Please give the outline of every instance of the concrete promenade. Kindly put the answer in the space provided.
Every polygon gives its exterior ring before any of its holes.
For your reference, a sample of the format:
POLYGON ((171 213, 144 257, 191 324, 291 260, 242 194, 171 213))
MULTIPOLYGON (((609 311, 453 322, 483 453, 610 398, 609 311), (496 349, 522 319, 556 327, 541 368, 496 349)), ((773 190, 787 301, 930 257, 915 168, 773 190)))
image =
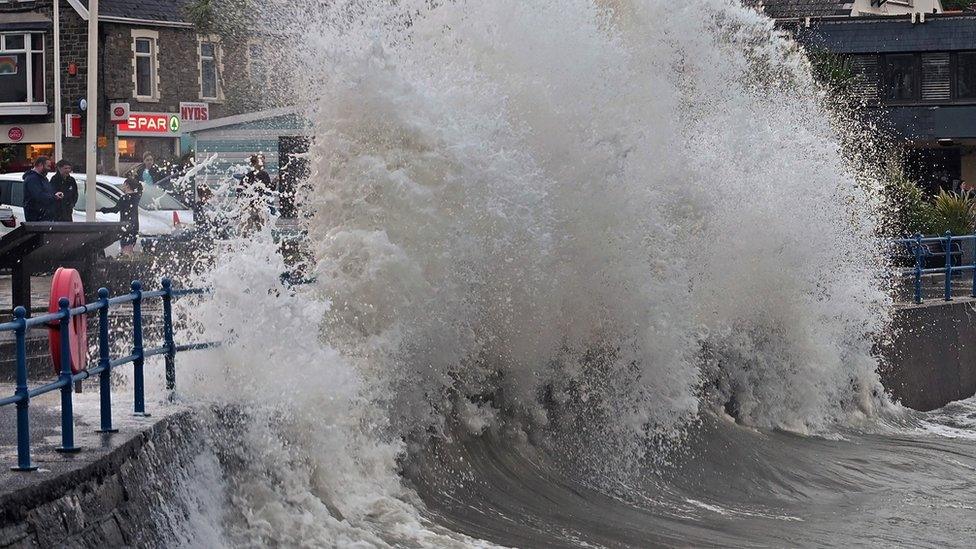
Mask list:
MULTIPOLYGON (((99 413, 97 388, 86 388, 85 394, 74 394, 75 442, 83 451, 73 454, 60 454, 54 450, 60 445, 59 393, 54 391, 31 400, 32 463, 40 469, 33 472, 15 472, 8 468, 16 462, 15 406, 0 407, 0 548, 48 546, 126 546, 161 545, 154 540, 155 531, 139 514, 155 494, 166 490, 145 477, 163 477, 164 471, 158 471, 159 458, 157 446, 185 447, 186 441, 167 443, 182 428, 173 422, 184 421, 190 416, 181 405, 151 402, 152 417, 134 417, 131 412, 131 395, 121 391, 113 393, 114 426, 119 432, 111 434, 97 433, 99 413)), ((0 383, 0 394, 12 393, 13 385, 0 383)), ((165 457, 178 468, 178 460, 174 453, 165 457)))
MULTIPOLYGON (((113 390, 113 426, 119 432, 111 434, 96 433, 99 426, 99 397, 96 385, 87 385, 83 394, 73 394, 75 444, 84 450, 73 454, 64 454, 54 451, 61 443, 60 392, 54 391, 31 399, 30 420, 32 460, 38 471, 27 473, 10 471, 9 467, 17 463, 16 444, 16 409, 14 405, 0 407, 0 503, 11 493, 28 486, 46 482, 94 463, 151 427, 157 422, 181 410, 179 406, 171 405, 163 406, 155 405, 151 417, 136 417, 132 415, 132 395, 126 392, 113 390)), ((0 395, 6 396, 14 393, 14 384, 1 383, 0 395)), ((56 378, 52 374, 50 382, 56 378)))

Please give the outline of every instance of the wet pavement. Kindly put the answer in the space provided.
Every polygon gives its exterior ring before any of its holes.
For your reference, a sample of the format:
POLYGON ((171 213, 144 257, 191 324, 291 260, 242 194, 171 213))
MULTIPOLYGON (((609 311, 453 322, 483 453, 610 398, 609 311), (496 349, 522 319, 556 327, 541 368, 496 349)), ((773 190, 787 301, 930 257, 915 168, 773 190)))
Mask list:
MULTIPOLYGON (((141 436, 161 420, 183 410, 181 406, 169 404, 161 405, 149 403, 150 417, 132 416, 132 395, 125 392, 113 391, 113 426, 119 432, 110 434, 98 433, 100 412, 97 387, 86 387, 84 394, 73 394, 75 446, 82 448, 79 453, 63 454, 55 451, 61 444, 60 392, 54 391, 31 399, 30 422, 32 464, 39 468, 32 472, 13 471, 9 468, 17 463, 16 435, 16 407, 12 405, 0 407, 0 504, 12 494, 26 488, 41 487, 47 483, 69 482, 73 473, 97 462, 120 447, 141 436)), ((2 383, 0 387, 0 395, 6 396, 14 393, 13 384, 2 383)))

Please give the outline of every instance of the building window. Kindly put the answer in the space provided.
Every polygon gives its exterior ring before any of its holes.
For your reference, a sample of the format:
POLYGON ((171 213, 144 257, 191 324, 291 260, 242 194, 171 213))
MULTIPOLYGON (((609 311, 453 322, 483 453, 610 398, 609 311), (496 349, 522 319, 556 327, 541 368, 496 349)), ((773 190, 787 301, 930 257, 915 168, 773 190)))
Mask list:
POLYGON ((217 45, 213 42, 200 42, 200 49, 201 90, 201 98, 206 99, 218 99, 218 72, 217 45))
POLYGON ((951 84, 950 55, 946 52, 921 54, 921 101, 937 101, 944 102, 951 100, 951 84))
POLYGON ((136 96, 147 97, 155 97, 154 85, 155 79, 154 55, 153 54, 154 45, 153 40, 144 38, 136 39, 135 45, 136 51, 136 96))
POLYGON ((885 103, 900 104, 944 104, 963 103, 970 104, 976 102, 976 51, 936 52, 877 55, 850 55, 849 60, 852 76, 852 91, 868 104, 874 104, 879 96, 885 103))
POLYGON ((267 101, 271 99, 271 96, 276 89, 272 83, 272 72, 267 61, 267 51, 262 40, 249 42, 248 49, 247 71, 250 85, 249 87, 254 94, 254 98, 261 101, 267 101))
POLYGON ((963 99, 972 100, 976 99, 976 52, 962 52, 957 54, 956 63, 956 95, 957 99, 963 99))
POLYGON ((160 96, 159 87, 159 65, 158 32, 140 29, 132 29, 133 47, 133 84, 134 88, 133 95, 139 101, 158 101, 160 96))
POLYGON ((46 114, 44 47, 44 39, 43 34, 17 33, 15 34, 0 34, 0 105, 40 106, 38 112, 24 112, 21 114, 46 114))
POLYGON ((918 96, 918 74, 915 54, 910 54, 885 55, 885 76, 884 80, 885 100, 892 102, 900 102, 916 100, 918 96))
POLYGON ((852 91, 869 104, 876 104, 879 98, 878 81, 879 83, 878 66, 878 55, 853 55, 850 64, 852 75, 852 91))

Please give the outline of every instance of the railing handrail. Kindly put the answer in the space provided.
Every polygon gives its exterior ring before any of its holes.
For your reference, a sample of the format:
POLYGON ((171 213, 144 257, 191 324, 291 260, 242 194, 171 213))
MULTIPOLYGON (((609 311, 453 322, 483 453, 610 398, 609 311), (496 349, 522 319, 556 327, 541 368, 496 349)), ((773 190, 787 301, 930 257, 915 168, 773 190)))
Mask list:
POLYGON ((173 333, 172 298, 212 293, 208 288, 193 288, 174 290, 169 279, 164 277, 161 290, 143 291, 141 281, 132 281, 131 292, 110 298, 108 289, 103 287, 98 290, 99 299, 95 302, 71 308, 67 297, 59 298, 59 311, 29 318, 25 307, 14 308, 14 321, 0 324, 0 332, 15 332, 16 342, 17 383, 14 395, 0 399, 0 406, 15 404, 17 408, 17 432, 18 464, 11 469, 18 471, 36 471, 30 460, 29 410, 30 398, 60 389, 61 395, 62 445, 55 450, 62 452, 76 452, 81 449, 74 445, 73 432, 72 385, 95 375, 100 375, 100 432, 107 433, 117 432, 112 425, 110 374, 113 368, 132 363, 134 370, 133 398, 134 415, 149 416, 145 411, 144 362, 147 357, 165 355, 166 388, 171 391, 175 389, 175 355, 179 352, 217 347, 220 343, 214 342, 176 345, 173 333), (43 327, 60 330, 60 373, 58 379, 31 389, 27 379, 26 334, 31 328, 43 327), (99 316, 98 355, 97 365, 85 364, 83 369, 73 374, 71 367, 71 331, 69 327, 72 318, 96 312, 99 316), (132 303, 133 317, 133 346, 131 354, 111 360, 108 318, 108 309, 126 303, 132 303), (163 345, 146 349, 143 344, 142 304, 145 299, 161 299, 163 306, 163 345))
POLYGON ((976 233, 964 235, 953 235, 949 230, 943 236, 931 237, 923 237, 920 233, 911 238, 900 238, 890 240, 895 245, 908 245, 914 255, 915 263, 914 267, 903 269, 897 272, 901 276, 914 276, 914 300, 916 304, 922 303, 922 275, 940 273, 944 275, 944 301, 952 301, 952 275, 956 272, 972 271, 971 297, 976 298, 976 233), (939 243, 944 244, 944 267, 930 268, 923 268, 923 261, 922 244, 939 243), (963 242, 966 241, 973 241, 973 261, 968 265, 952 265, 952 257, 955 253, 962 253, 961 243, 958 252, 953 251, 952 246, 954 242, 963 242))
MULTIPOLYGON (((945 236, 924 236, 918 239, 914 237, 908 238, 902 238, 892 239, 892 243, 905 244, 928 243, 940 242, 940 243, 945 241, 945 236)), ((976 239, 976 234, 969 234, 965 235, 952 235, 953 241, 963 241, 976 239)))

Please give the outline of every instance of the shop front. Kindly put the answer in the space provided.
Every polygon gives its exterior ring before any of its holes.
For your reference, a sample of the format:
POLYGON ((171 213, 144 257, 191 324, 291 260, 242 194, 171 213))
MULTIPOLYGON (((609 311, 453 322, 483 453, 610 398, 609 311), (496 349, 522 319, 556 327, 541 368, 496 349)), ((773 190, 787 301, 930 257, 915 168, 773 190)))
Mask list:
POLYGON ((115 172, 122 175, 141 164, 146 153, 151 153, 159 164, 180 156, 180 139, 183 135, 180 113, 159 113, 131 112, 127 120, 118 125, 116 140, 115 172))
POLYGON ((0 124, 0 173, 19 172, 25 171, 31 167, 33 160, 40 156, 53 157, 54 151, 55 124, 0 124))

